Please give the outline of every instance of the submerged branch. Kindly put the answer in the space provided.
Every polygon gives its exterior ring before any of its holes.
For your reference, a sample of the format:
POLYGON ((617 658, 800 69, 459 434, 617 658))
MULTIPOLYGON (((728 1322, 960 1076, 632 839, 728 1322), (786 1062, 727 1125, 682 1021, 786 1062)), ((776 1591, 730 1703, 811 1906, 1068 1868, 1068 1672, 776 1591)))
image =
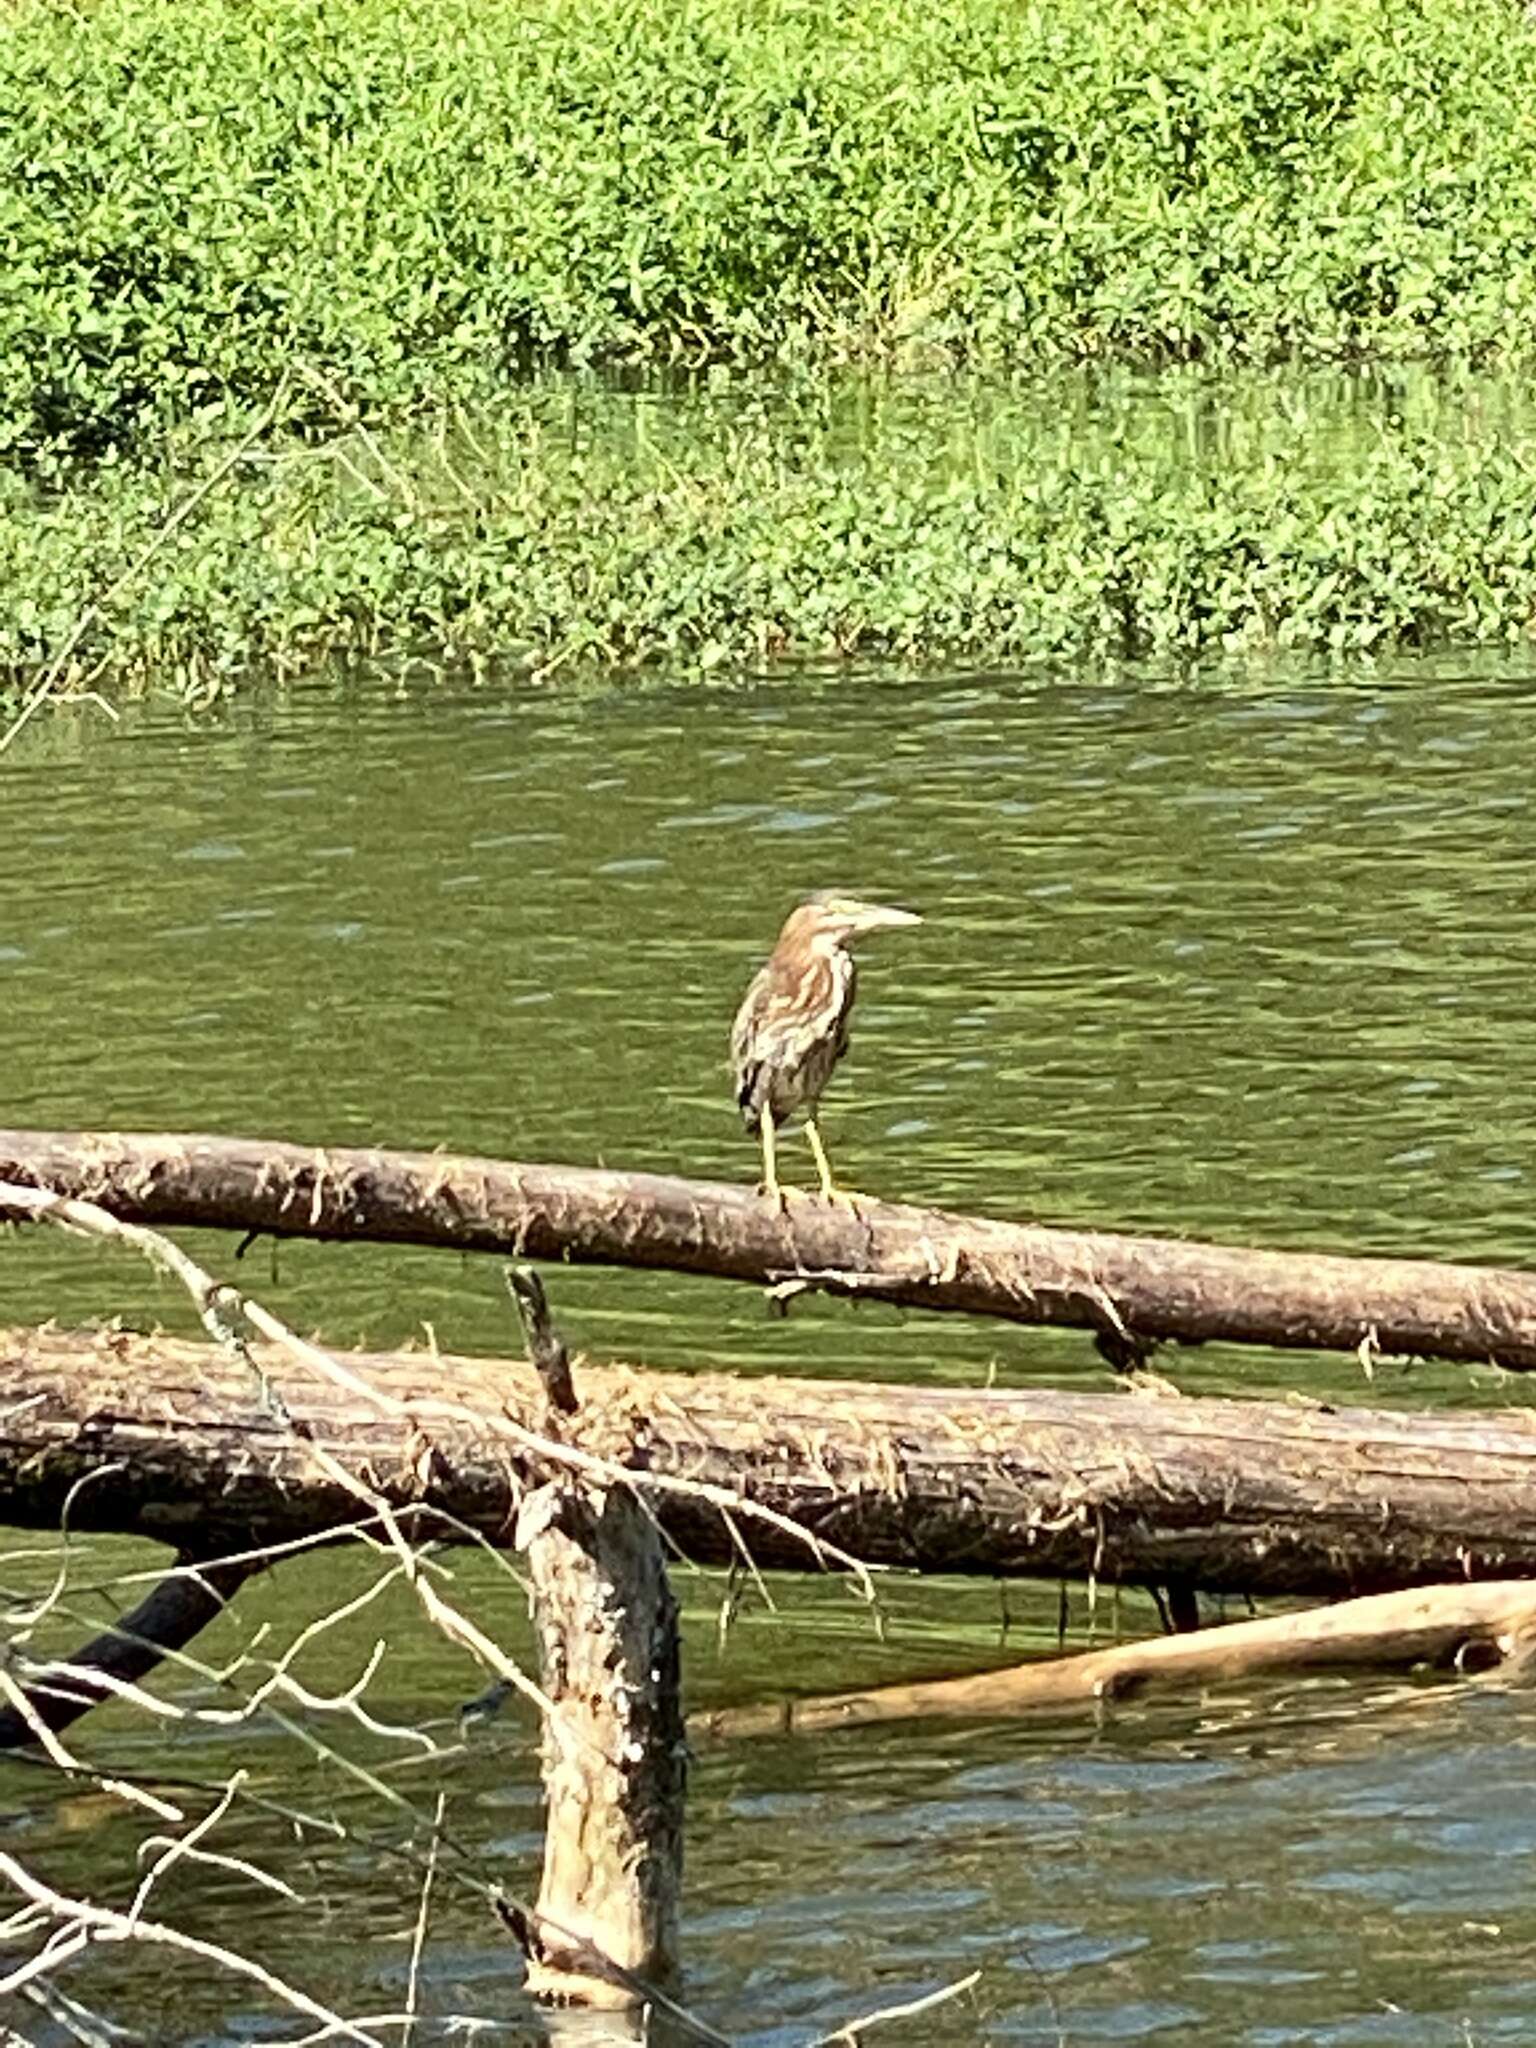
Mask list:
POLYGON ((240 1585, 265 1567, 265 1559, 202 1561, 194 1555, 178 1557, 175 1569, 152 1588, 142 1601, 57 1667, 47 1667, 23 1690, 28 1712, 13 1704, 0 1709, 0 1750, 26 1746, 36 1739, 36 1721, 55 1734, 65 1729, 105 1699, 151 1674, 170 1652, 184 1648, 219 1615, 240 1585))
POLYGON ((728 1709, 691 1718, 691 1733, 719 1737, 798 1732, 928 1718, 989 1718, 1126 1701, 1143 1693, 1275 1675, 1337 1670, 1408 1670, 1426 1666, 1469 1674, 1525 1675, 1536 1651, 1536 1587, 1522 1580, 1468 1585, 1445 1585, 1355 1599, 1328 1606, 1032 1662, 956 1679, 889 1686, 871 1691, 728 1709))

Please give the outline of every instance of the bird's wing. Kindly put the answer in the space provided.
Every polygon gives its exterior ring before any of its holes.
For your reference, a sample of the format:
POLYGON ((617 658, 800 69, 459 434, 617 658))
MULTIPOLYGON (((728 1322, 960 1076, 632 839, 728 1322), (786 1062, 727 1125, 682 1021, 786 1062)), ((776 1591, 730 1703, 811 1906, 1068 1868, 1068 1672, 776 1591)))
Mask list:
POLYGON ((760 1112, 773 1073, 795 1074, 819 1046, 830 1046, 834 1060, 846 1048, 848 1016, 854 996, 853 962, 845 952, 816 960, 808 971, 796 973, 774 958, 759 972, 748 989, 733 1026, 731 1048, 738 1106, 752 1119, 760 1112))
POLYGON ((772 1033, 771 1017, 776 1006, 773 1001, 774 979, 766 966, 754 977, 737 1012, 731 1032, 730 1055, 738 1105, 745 1111, 756 1112, 758 1105, 755 1099, 765 1057, 764 1038, 772 1033))
POLYGON ((843 967, 840 979, 839 1008, 834 1059, 841 1060, 848 1050, 850 1017, 857 990, 857 966, 851 954, 844 953, 839 956, 843 967))

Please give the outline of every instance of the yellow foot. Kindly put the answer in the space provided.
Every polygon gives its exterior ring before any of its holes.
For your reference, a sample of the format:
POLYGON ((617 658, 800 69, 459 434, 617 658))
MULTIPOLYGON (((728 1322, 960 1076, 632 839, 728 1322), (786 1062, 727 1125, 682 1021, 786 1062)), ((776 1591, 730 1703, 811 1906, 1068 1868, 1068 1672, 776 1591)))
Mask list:
POLYGON ((787 1213, 789 1192, 778 1180, 760 1182, 757 1187, 757 1193, 769 1202, 780 1215, 787 1213))
POLYGON ((817 1167, 822 1199, 830 1203, 846 1205, 852 1213, 857 1214, 859 1199, 855 1194, 841 1189, 836 1185, 828 1156, 815 1118, 809 1117, 806 1126, 806 1133, 817 1167))
POLYGON ((843 1188, 831 1183, 825 1183, 820 1190, 821 1198, 829 1203, 846 1207, 851 1214, 857 1215, 861 1213, 860 1206, 862 1200, 869 1199, 856 1192, 843 1188))

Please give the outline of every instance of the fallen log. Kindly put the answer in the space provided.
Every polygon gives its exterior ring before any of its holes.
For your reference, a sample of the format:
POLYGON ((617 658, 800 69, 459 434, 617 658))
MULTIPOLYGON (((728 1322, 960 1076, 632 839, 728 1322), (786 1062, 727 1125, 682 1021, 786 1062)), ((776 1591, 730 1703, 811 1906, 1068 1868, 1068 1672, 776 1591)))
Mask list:
MULTIPOLYGON (((827 1560, 787 1522, 723 1513, 700 1489, 722 1487, 871 1563, 934 1572, 1080 1577, 1331 1597, 1453 1580, 1536 1576, 1536 1417, 1521 1412, 1412 1415, 1311 1405, 1022 1390, 979 1391, 656 1373, 578 1365, 583 1445, 642 1467, 656 1513, 685 1553, 704 1562, 729 1562, 745 1544, 762 1565, 816 1569, 827 1560)), ((526 1363, 417 1354, 341 1354, 355 1386, 308 1377, 272 1347, 253 1348, 278 1407, 246 1366, 216 1347, 124 1332, 0 1331, 0 1522, 56 1528, 71 1489, 70 1526, 156 1537, 181 1549, 231 1553, 357 1522, 359 1483, 429 1533, 508 1543, 520 1498, 541 1468, 525 1437, 543 1415, 537 1378, 526 1363)))
POLYGON ((773 1287, 781 1300, 812 1289, 921 1308, 1091 1329, 1115 1360, 1133 1361, 1150 1341, 1222 1341, 1493 1363, 1515 1370, 1536 1370, 1536 1275, 1432 1261, 1283 1252, 1055 1229, 861 1199, 856 1208, 792 1194, 782 1213, 750 1188, 651 1175, 511 1163, 445 1154, 326 1148, 208 1136, 82 1134, 0 1129, 0 1178, 87 1199, 132 1222, 290 1236, 412 1244, 517 1257, 667 1269, 773 1287))
POLYGON ((1266 1676, 1334 1671, 1441 1669, 1481 1677, 1525 1678, 1536 1650, 1536 1586, 1521 1580, 1452 1585, 1370 1596, 1311 1609, 1031 1662, 970 1676, 718 1710, 689 1717, 689 1732, 697 1738, 802 1733, 907 1720, 988 1718, 1126 1703, 1150 1691, 1168 1691, 1266 1676))

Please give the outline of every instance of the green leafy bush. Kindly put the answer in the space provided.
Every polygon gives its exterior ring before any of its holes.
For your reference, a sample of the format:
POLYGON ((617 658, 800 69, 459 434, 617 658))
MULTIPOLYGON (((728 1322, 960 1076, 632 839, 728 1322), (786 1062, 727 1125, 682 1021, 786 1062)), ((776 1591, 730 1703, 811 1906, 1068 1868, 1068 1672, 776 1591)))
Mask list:
POLYGON ((928 10, 872 0, 356 0, 14 0, 0 18, 0 461, 46 476, 62 461, 133 450, 173 424, 250 413, 293 365, 314 368, 374 414, 493 391, 529 363, 882 358, 908 364, 1139 352, 1158 357, 1528 348, 1536 326, 1536 35, 1513 0, 1125 0, 958 0, 928 10))

